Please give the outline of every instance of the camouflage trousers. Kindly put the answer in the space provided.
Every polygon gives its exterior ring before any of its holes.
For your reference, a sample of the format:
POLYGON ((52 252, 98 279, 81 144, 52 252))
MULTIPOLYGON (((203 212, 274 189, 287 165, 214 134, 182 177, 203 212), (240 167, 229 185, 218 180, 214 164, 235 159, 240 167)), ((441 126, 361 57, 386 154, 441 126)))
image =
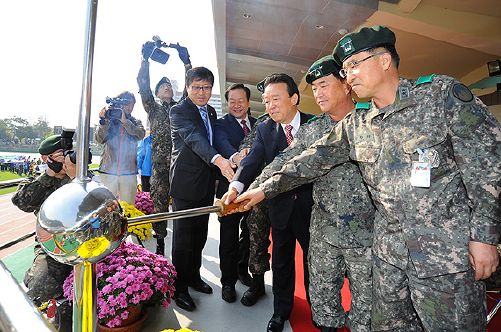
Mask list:
MULTIPOLYGON (((38 244, 35 248, 35 258, 31 267, 26 271, 24 279, 24 285, 28 288, 27 295, 33 302, 37 306, 51 299, 59 299, 63 297, 63 285, 64 281, 72 271, 72 266, 58 262, 47 255, 38 244)), ((72 307, 65 302, 58 309, 58 314, 55 322, 56 328, 60 331, 71 331, 72 325, 72 307)))
POLYGON ((252 274, 264 274, 265 272, 270 270, 270 256, 268 249, 270 242, 269 238, 271 225, 268 214, 268 210, 266 206, 266 202, 262 202, 252 208, 247 218, 247 227, 248 225, 250 243, 249 250, 249 269, 252 274))
POLYGON ((348 326, 353 332, 370 331, 370 324, 372 301, 372 252, 370 247, 345 249, 334 246, 322 240, 320 236, 313 234, 310 239, 309 255, 308 259, 310 278, 310 283, 309 287, 312 313, 312 318, 319 326, 332 327, 339 327, 348 326), (351 308, 347 318, 342 306, 341 291, 345 278, 347 273, 351 294, 351 308))
POLYGON ((379 257, 374 257, 373 273, 374 303, 372 310, 372 331, 469 331, 486 331, 486 320, 485 287, 484 282, 474 281, 474 271, 470 269, 464 272, 447 274, 441 276, 425 278, 418 278, 410 260, 405 271, 383 261, 379 257))
POLYGON ((72 266, 58 262, 47 255, 38 244, 35 248, 35 257, 32 266, 25 272, 24 283, 28 289, 27 295, 32 299, 35 304, 38 305, 53 298, 56 299, 63 297, 63 283, 66 278, 72 271, 72 266))
MULTIPOLYGON (((63 296, 63 285, 64 281, 72 271, 72 266, 58 262, 47 255, 38 244, 35 248, 35 258, 31 267, 26 271, 24 279, 24 285, 28 288, 27 295, 37 307, 51 299, 61 299, 63 296)), ((59 332, 72 332, 72 304, 65 300, 63 303, 58 306, 56 315, 54 321, 54 325, 59 332)))
MULTIPOLYGON (((150 194, 153 202, 155 211, 156 213, 167 212, 169 211, 169 189, 170 191, 169 173, 170 165, 166 163, 158 163, 154 162, 152 165, 152 175, 150 179, 151 186, 150 190, 150 194)), ((160 222, 153 223, 153 229, 156 233, 155 238, 165 238, 167 235, 167 221, 162 221, 160 222)))

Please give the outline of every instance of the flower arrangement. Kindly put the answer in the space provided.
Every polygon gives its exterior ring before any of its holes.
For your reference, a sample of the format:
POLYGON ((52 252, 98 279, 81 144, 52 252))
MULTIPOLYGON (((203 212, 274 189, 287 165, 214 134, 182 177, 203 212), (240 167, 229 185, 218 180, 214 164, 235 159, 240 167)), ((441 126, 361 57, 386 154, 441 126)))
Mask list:
MULTIPOLYGON (((128 307, 135 306, 144 306, 161 304, 163 308, 167 308, 174 293, 174 280, 176 276, 175 268, 163 257, 155 254, 137 244, 124 242, 114 252, 97 263, 97 305, 98 311, 97 316, 101 325, 112 327, 120 326, 123 320, 129 317, 128 307)), ((73 271, 63 283, 64 296, 71 301, 73 300, 73 271)))
MULTIPOLYGON (((128 226, 128 232, 134 234, 142 241, 147 240, 151 237, 152 231, 152 227, 151 223, 147 223, 149 224, 144 224, 136 226, 128 226)), ((146 215, 134 206, 124 201, 120 201, 120 204, 124 212, 124 215, 129 218, 146 215)))
POLYGON ((154 206, 149 192, 144 192, 140 191, 136 193, 135 201, 134 203, 135 207, 146 215, 155 213, 154 212, 154 206))

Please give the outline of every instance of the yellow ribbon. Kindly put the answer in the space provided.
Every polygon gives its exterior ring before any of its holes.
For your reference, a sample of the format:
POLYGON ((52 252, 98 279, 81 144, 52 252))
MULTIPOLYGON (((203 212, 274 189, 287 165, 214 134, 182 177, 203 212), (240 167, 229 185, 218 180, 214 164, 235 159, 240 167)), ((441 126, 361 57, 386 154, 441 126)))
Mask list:
POLYGON ((90 331, 88 332, 93 332, 93 316, 92 307, 93 303, 92 292, 93 292, 92 287, 92 265, 89 261, 85 261, 84 263, 83 290, 83 294, 82 298, 83 302, 82 321, 82 331, 85 332, 90 331))

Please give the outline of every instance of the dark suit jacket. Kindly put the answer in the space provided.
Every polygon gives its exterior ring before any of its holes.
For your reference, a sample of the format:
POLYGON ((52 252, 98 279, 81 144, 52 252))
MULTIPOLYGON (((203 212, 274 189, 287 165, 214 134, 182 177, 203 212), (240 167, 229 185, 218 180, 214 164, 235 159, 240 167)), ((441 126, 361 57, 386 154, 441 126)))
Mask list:
MULTIPOLYGON (((177 105, 173 106, 170 112, 170 119, 172 143, 172 148, 170 174, 170 193, 172 197, 185 200, 198 201, 206 197, 214 195, 215 179, 215 168, 211 161, 218 152, 209 142, 207 131, 197 106, 187 97, 177 105)), ((215 110, 209 105, 207 105, 208 113, 213 133, 213 140, 214 142, 215 123, 217 116, 215 110)))
MULTIPOLYGON (((214 142, 214 146, 219 153, 225 158, 228 159, 235 153, 239 151, 239 146, 245 135, 239 122, 232 114, 226 114, 223 118, 217 119, 214 142)), ((225 177, 218 171, 218 176, 219 182, 216 195, 219 198, 227 192, 229 183, 225 177)), ((251 129, 254 125, 257 119, 249 116, 248 119, 250 123, 246 125, 251 129)))
MULTIPOLYGON (((235 175, 234 180, 242 182, 247 188, 257 176, 260 171, 262 166, 271 163, 275 157, 287 147, 286 137, 281 125, 274 122, 271 118, 257 125, 256 137, 248 155, 243 160, 235 175)), ((305 207, 310 209, 313 204, 312 193, 312 185, 308 184, 287 192, 283 193, 268 201, 269 215, 272 226, 282 230, 286 227, 295 203, 305 207)), ((301 126, 314 116, 300 112, 301 121, 301 126)))

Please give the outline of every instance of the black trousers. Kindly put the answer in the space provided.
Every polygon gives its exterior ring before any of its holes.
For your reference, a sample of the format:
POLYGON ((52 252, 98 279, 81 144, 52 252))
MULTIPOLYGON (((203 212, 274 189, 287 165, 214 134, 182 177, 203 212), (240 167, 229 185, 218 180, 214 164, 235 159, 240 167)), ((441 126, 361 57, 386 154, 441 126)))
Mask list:
POLYGON ((249 272, 250 245, 250 234, 249 229, 247 223, 247 218, 250 213, 246 212, 240 222, 240 231, 238 251, 238 261, 237 265, 238 267, 238 271, 241 275, 249 272))
MULTIPOLYGON (((173 220, 173 227, 172 254, 172 260, 177 272, 177 277, 175 283, 176 293, 188 292, 188 284, 201 280, 200 273, 200 268, 202 264, 202 252, 207 239, 209 214, 195 217, 173 220)), ((173 211, 176 211, 205 206, 212 205, 213 201, 213 195, 200 201, 190 201, 179 199, 173 197, 173 211)))
POLYGON ((141 174, 141 187, 143 192, 150 192, 150 176, 142 176, 141 174))
POLYGON ((309 244, 309 234, 310 214, 306 215, 302 212, 306 209, 300 208, 297 203, 285 229, 278 229, 272 226, 272 266, 273 276, 274 314, 278 314, 284 318, 289 319, 293 307, 295 284, 295 259, 296 239, 302 249, 303 255, 304 285, 309 303, 309 274, 307 261, 309 244))
POLYGON ((238 273, 248 273, 249 247, 249 233, 246 224, 246 218, 247 214, 237 213, 220 218, 220 240, 219 251, 221 275, 221 284, 224 285, 234 286, 238 278, 238 273), (239 225, 242 230, 239 238, 239 225))

